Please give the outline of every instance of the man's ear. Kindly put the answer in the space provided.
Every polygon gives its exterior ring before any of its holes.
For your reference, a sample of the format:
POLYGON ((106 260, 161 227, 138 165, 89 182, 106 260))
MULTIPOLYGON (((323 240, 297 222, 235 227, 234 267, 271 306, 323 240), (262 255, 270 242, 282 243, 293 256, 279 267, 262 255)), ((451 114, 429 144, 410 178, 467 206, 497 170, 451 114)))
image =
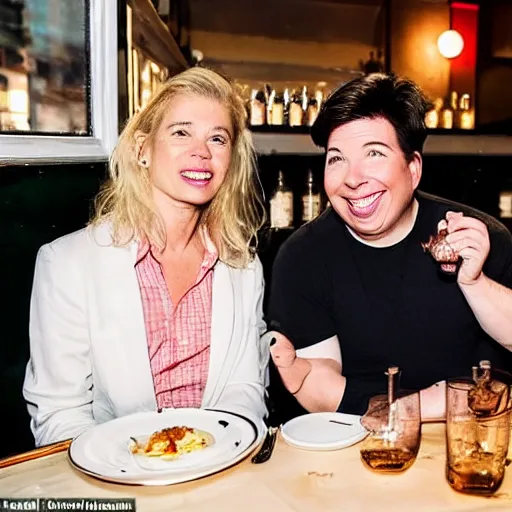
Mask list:
POLYGON ((422 175, 422 157, 419 152, 414 152, 413 156, 411 160, 408 165, 411 176, 412 184, 415 191, 419 185, 422 175))

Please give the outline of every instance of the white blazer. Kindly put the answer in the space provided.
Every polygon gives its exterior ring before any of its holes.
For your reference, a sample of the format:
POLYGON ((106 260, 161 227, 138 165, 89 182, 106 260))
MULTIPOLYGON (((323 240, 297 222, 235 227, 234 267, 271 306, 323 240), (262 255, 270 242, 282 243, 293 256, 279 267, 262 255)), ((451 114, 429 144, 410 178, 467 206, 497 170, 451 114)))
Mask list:
MULTIPOLYGON (((30 360, 27 366, 23 392, 31 419, 31 428, 38 446, 74 437, 95 424, 138 411, 151 411, 157 408, 148 351, 141 297, 134 265, 137 252, 137 242, 123 248, 112 246, 109 224, 80 230, 41 247, 37 256, 30 311, 30 360)), ((264 284, 261 262, 256 258, 248 269, 234 269, 220 262, 214 267, 210 367, 201 407, 231 411, 245 415, 261 425, 261 420, 266 413, 264 394, 269 354, 268 345, 260 336, 266 328, 261 314, 264 284)))

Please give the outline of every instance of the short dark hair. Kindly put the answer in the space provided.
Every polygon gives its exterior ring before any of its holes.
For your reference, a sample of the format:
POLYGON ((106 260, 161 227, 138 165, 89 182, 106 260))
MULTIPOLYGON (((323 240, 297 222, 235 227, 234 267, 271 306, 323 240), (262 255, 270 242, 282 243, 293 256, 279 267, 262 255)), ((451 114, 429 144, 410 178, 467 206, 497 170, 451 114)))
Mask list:
POLYGON ((318 146, 326 148, 329 137, 333 130, 354 120, 363 119, 383 118, 390 122, 395 130, 400 147, 409 162, 412 158, 415 151, 422 153, 423 147, 427 134, 425 123, 425 114, 432 108, 432 104, 419 87, 413 81, 390 74, 376 73, 354 79, 342 85, 333 92, 323 104, 316 120, 311 129, 311 135, 314 143, 318 146))

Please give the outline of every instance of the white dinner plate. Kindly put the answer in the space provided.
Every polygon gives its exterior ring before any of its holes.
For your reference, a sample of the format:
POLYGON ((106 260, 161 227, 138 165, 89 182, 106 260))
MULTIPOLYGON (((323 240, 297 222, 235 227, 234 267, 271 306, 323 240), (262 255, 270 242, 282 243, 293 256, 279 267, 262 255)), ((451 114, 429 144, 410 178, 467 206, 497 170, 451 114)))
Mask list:
POLYGON ((339 413, 327 413, 312 413, 299 416, 289 421, 283 425, 281 433, 284 440, 290 445, 302 449, 320 451, 338 450, 352 445, 360 441, 366 437, 369 432, 360 424, 361 416, 339 413))
POLYGON ((239 462, 249 455, 259 442, 258 430, 252 421, 242 416, 227 412, 201 409, 170 409, 159 412, 143 412, 123 417, 92 427, 73 440, 68 451, 69 460, 73 466, 84 473, 102 480, 117 483, 139 485, 169 485, 193 480, 219 472, 239 462), (130 437, 141 438, 167 427, 185 426, 207 432, 213 436, 214 443, 202 450, 182 455, 176 460, 164 460, 133 455, 130 449, 130 437))

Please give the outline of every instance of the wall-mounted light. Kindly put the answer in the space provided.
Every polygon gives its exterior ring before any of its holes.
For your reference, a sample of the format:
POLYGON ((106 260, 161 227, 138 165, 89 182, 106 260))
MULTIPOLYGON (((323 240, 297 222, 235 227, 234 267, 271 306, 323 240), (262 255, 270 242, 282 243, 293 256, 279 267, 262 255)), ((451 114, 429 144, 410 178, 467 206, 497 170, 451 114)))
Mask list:
POLYGON ((437 42, 438 49, 442 56, 446 58, 451 59, 459 56, 464 48, 464 41, 460 33, 454 30, 447 30, 440 35, 437 42))

